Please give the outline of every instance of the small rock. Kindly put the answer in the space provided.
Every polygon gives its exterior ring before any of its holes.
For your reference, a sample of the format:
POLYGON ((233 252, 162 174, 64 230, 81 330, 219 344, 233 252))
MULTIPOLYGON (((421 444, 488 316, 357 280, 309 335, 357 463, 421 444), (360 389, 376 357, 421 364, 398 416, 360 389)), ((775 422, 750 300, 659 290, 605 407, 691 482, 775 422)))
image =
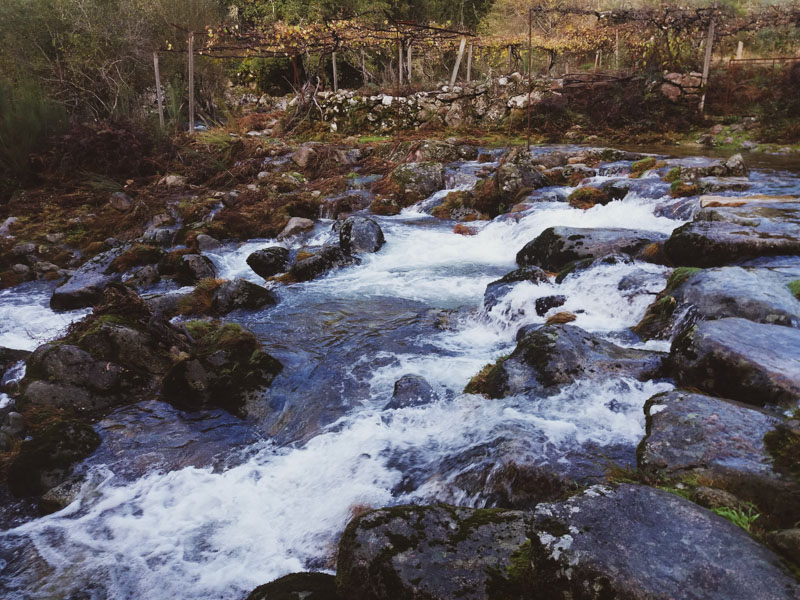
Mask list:
POLYGON ((421 376, 408 373, 395 382, 392 400, 383 408, 386 410, 397 409, 425 405, 435 401, 438 397, 436 393, 427 381, 421 376))
POLYGON ((283 240, 293 236, 314 229, 314 221, 305 218, 297 217, 292 217, 284 228, 277 237, 278 240, 283 240))
POLYGON ((219 241, 212 237, 206 234, 198 234, 196 240, 197 248, 202 252, 211 251, 220 248, 221 245, 219 241))
POLYGON ((16 217, 8 217, 0 226, 0 237, 11 237, 11 228, 20 220, 16 217))
POLYGON ((159 185, 164 185, 168 187, 182 187, 186 185, 187 179, 185 176, 176 175, 167 175, 163 177, 159 180, 159 185))
POLYGON ((260 276, 265 279, 287 270, 289 261, 289 250, 279 246, 275 246, 253 252, 247 257, 246 261, 253 271, 260 276))
POLYGON ((316 157, 316 154, 312 147, 306 145, 302 145, 291 155, 291 159, 296 165, 302 169, 307 168, 312 160, 316 157))
POLYGON ((348 254, 369 253, 376 252, 382 247, 385 242, 383 233, 377 222, 370 218, 364 217, 349 217, 342 225, 339 233, 340 241, 340 245, 343 251, 348 254))
POLYGON ((114 192, 110 198, 109 203, 112 208, 120 212, 126 212, 130 211, 133 205, 133 201, 131 197, 123 192, 114 192))
POLYGON ((567 297, 563 295, 554 295, 538 298, 535 302, 535 309, 538 316, 544 316, 550 309, 562 306, 566 303, 567 297))
POLYGON ((216 277, 216 269, 210 259, 200 254, 190 254, 182 256, 175 276, 176 280, 182 285, 191 285, 202 279, 212 278, 216 277))

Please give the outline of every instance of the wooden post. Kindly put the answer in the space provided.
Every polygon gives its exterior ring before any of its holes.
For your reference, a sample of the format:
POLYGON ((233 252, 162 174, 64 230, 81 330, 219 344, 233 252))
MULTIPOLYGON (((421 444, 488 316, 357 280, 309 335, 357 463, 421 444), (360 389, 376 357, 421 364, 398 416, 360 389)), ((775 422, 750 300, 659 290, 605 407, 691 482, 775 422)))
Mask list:
POLYGON ((530 149, 530 139, 531 117, 532 78, 532 9, 529 9, 528 48, 528 87, 527 110, 527 124, 526 147, 529 152, 530 149))
POLYGON ((615 70, 619 70, 620 66, 619 61, 619 52, 620 48, 619 41, 619 31, 617 28, 615 31, 615 70))
POLYGON ((512 47, 510 44, 508 47, 508 58, 509 56, 508 63, 508 73, 510 74, 512 71, 512 47))
POLYGON ((337 65, 336 52, 332 52, 332 59, 333 81, 333 89, 335 93, 338 92, 338 76, 337 65))
POLYGON ((743 42, 739 41, 737 46, 736 57, 737 60, 741 60, 743 56, 743 42))
POLYGON ((410 84, 412 77, 412 45, 409 40, 406 51, 407 57, 406 61, 407 71, 407 83, 410 84))
POLYGON ((709 24, 708 33, 706 43, 701 85, 702 85, 703 90, 698 108, 700 113, 703 115, 706 95, 706 88, 709 74, 714 38, 715 23, 713 17, 709 24))
POLYGON ((160 127, 164 129, 165 125, 163 96, 160 79, 159 61, 158 52, 154 50, 153 54, 155 78, 157 95, 158 109, 160 127))
POLYGON ((364 50, 362 47, 360 50, 361 65, 363 84, 365 87, 368 83, 368 76, 365 64, 365 55, 364 50))
POLYGON ((600 57, 600 53, 599 49, 596 53, 594 67, 594 71, 597 71, 599 63, 600 57))
POLYGON ((190 32, 188 42, 188 75, 189 97, 189 134, 194 136, 195 120, 195 108, 194 85, 194 55, 193 51, 194 43, 194 32, 190 32))
POLYGON ((460 42, 459 49, 453 71, 451 76, 450 83, 451 88, 455 84, 460 66, 463 56, 466 44, 466 38, 462 37, 460 42))
POLYGON ((470 44, 468 49, 467 64, 466 81, 467 83, 471 82, 471 75, 473 55, 473 44, 470 44))
POLYGON ((403 50, 402 41, 398 39, 398 86, 402 86, 403 82, 403 50))

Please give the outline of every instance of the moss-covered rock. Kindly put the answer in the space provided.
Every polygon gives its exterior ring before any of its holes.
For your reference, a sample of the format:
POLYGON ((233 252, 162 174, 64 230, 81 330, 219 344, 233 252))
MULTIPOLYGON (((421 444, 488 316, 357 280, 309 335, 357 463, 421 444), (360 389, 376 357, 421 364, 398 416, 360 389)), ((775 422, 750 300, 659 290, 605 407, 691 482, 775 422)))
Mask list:
POLYGON ((608 204, 611 200, 610 196, 604 191, 598 188, 588 186, 575 189, 568 197, 568 202, 572 207, 587 210, 597 205, 603 205, 608 204))

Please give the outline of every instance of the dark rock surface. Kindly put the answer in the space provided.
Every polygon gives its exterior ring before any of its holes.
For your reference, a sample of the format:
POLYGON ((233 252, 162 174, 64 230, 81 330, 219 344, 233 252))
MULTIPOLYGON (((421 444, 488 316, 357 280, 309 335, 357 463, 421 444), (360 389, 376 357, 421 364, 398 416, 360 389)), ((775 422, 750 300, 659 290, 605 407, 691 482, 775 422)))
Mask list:
POLYGON ((673 342, 670 355, 674 376, 681 385, 753 405, 782 404, 793 406, 800 400, 800 330, 783 326, 757 323, 739 318, 726 318, 720 320, 701 322, 679 335, 673 342))
POLYGON ((123 253, 124 248, 118 247, 107 251, 91 259, 85 263, 63 284, 54 291, 49 304, 53 310, 73 310, 93 306, 103 298, 103 291, 108 284, 119 279, 120 274, 108 272, 112 262, 123 253))
POLYGON ((254 310, 277 304, 278 300, 276 295, 272 291, 243 279, 226 280, 214 293, 213 298, 212 311, 216 314, 222 315, 237 309, 254 310))
POLYGON ((535 303, 535 309, 538 316, 544 316, 550 309, 563 306, 567 302, 567 297, 563 295, 552 295, 538 298, 535 303))
POLYGON ((797 233, 800 222, 800 204, 779 203, 775 204, 746 204, 742 206, 732 206, 704 208, 697 213, 695 220, 675 230, 665 245, 665 251, 676 265, 703 267, 720 266, 763 256, 800 255, 800 238, 797 233))
POLYGON ((608 254, 619 253, 641 259, 643 250, 652 243, 659 242, 667 237, 659 234, 628 229, 606 228, 577 228, 560 226, 547 229, 536 238, 524 246, 518 253, 516 259, 520 266, 537 266, 550 271, 559 271, 571 262, 583 259, 600 257, 608 254))
POLYGON ((411 162, 398 166, 389 176, 392 184, 397 187, 403 205, 407 206, 426 198, 435 192, 444 188, 444 168, 441 162, 411 162))
POLYGON ((211 260, 204 256, 199 254, 188 254, 181 257, 175 274, 175 278, 178 283, 182 285, 191 285, 201 280, 216 277, 216 269, 211 260))
POLYGON ((647 433, 637 452, 639 466, 644 472, 663 478, 675 478, 691 473, 699 475, 706 484, 729 491, 742 500, 753 502, 763 511, 767 511, 785 525, 792 525, 800 513, 800 485, 773 470, 773 459, 762 440, 779 422, 776 417, 735 402, 688 392, 674 391, 653 397, 645 406, 647 433))
POLYGON ((479 599, 494 597, 512 599, 529 597, 527 588, 530 563, 524 513, 499 509, 474 509, 445 506, 403 506, 369 512, 357 518, 348 525, 340 543, 338 560, 337 583, 341 597, 363 600, 389 600, 419 598, 449 600, 454 598, 479 599))
POLYGON ((334 576, 321 573, 294 573, 280 578, 257 588, 247 596, 246 600, 339 600, 339 596, 336 587, 336 581, 334 576))
POLYGON ((293 279, 300 282, 311 280, 335 268, 358 263, 358 259, 348 255, 339 246, 325 246, 310 257, 300 260, 292 266, 289 272, 289 276, 293 279))
POLYGON ((384 235, 379 225, 373 219, 365 217, 350 217, 343 222, 339 232, 340 244, 341 249, 347 254, 369 253, 376 252, 382 247, 385 242, 384 235))
POLYGON ((781 565, 779 558, 734 524, 689 501, 667 492, 640 485, 621 484, 616 486, 596 486, 563 502, 538 506, 534 514, 531 552, 535 570, 537 597, 582 600, 601 598, 624 598, 630 600, 682 600, 712 598, 731 600, 772 600, 798 598, 800 585, 781 565))
POLYGON ((413 374, 407 374, 395 382, 392 399, 385 407, 386 410, 403 408, 423 405, 428 404, 436 400, 438 396, 426 379, 421 376, 413 374))
POLYGON ((562 386, 583 379, 605 379, 615 376, 625 376, 643 380, 658 376, 662 368, 662 356, 657 353, 624 348, 602 339, 578 327, 566 323, 540 326, 526 326, 521 329, 517 337, 517 347, 509 357, 487 367, 471 381, 466 390, 471 393, 481 393, 494 398, 520 394, 554 393, 562 386))
POLYGON ((256 274, 266 279, 272 276, 287 271, 289 264, 289 250, 283 247, 275 246, 256 251, 252 253, 247 257, 246 262, 256 274))
POLYGON ((484 306, 487 311, 492 309, 514 286, 514 284, 523 281, 529 281, 535 284, 548 282, 548 276, 541 268, 533 266, 527 266, 515 270, 507 274, 500 279, 488 284, 484 296, 484 306))

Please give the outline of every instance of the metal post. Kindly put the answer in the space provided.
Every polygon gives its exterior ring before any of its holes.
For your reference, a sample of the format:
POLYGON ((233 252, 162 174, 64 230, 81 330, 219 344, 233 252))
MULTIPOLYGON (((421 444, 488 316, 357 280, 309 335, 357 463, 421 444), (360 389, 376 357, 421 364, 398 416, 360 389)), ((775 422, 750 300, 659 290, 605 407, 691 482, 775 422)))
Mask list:
POLYGON ((188 42, 188 75, 189 97, 189 134, 194 136, 195 122, 195 108, 194 85, 194 55, 193 51, 194 43, 194 32, 190 32, 188 42))
POLYGON ((158 51, 153 51, 154 68, 157 97, 160 127, 163 129, 165 126, 164 109, 163 94, 161 86, 160 77, 159 62, 158 51))

